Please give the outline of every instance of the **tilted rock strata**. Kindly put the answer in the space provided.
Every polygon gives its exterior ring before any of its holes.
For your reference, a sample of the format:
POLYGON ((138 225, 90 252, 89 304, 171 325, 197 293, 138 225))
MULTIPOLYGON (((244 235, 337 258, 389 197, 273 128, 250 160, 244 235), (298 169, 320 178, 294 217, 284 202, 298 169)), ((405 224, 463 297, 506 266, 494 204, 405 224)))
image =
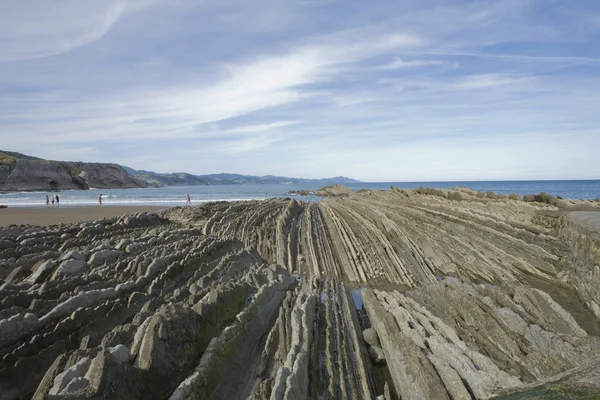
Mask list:
POLYGON ((205 234, 234 236, 249 246, 256 247, 261 257, 307 274, 335 276, 347 281, 367 283, 391 283, 412 287, 435 281, 440 276, 452 275, 468 281, 500 282, 521 280, 526 274, 545 279, 553 279, 562 267, 560 259, 569 251, 568 244, 557 236, 557 218, 540 216, 537 212, 552 207, 509 200, 448 201, 439 197, 416 195, 412 192, 395 190, 386 192, 370 191, 344 199, 326 199, 317 205, 302 203, 292 200, 273 199, 262 202, 214 203, 198 208, 177 208, 169 211, 167 217, 201 226, 205 234))
POLYGON ((199 207, 176 208, 159 214, 141 214, 87 223, 40 228, 8 226, 0 235, 0 399, 45 398, 130 399, 295 399, 318 398, 361 399, 482 399, 539 388, 536 384, 561 379, 594 389, 595 364, 600 357, 600 324, 594 313, 598 298, 596 273, 598 244, 594 231, 563 215, 553 206, 503 198, 482 197, 464 189, 431 195, 408 191, 364 191, 344 199, 329 198, 316 205, 287 199, 209 204, 199 207))
POLYGON ((20 191, 35 190, 58 190, 100 188, 131 188, 152 186, 130 175, 119 164, 101 163, 63 162, 55 161, 18 159, 10 170, 6 169, 4 174, 0 169, 0 190, 20 191))
POLYGON ((563 227, 560 233, 570 245, 571 253, 571 267, 563 272, 560 277, 561 281, 570 283, 576 286, 581 297, 599 320, 600 317, 600 213, 580 213, 574 212, 563 218, 563 227))
POLYGON ((315 196, 332 197, 344 197, 352 195, 354 192, 347 187, 337 184, 327 186, 314 191, 315 196))

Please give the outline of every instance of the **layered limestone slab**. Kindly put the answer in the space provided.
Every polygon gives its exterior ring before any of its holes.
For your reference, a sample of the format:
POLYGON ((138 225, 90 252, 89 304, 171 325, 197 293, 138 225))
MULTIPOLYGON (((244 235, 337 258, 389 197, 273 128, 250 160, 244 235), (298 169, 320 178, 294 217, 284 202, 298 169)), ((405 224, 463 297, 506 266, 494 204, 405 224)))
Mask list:
POLYGON ((541 202, 524 202, 519 197, 477 193, 467 189, 407 191, 394 188, 388 191, 364 191, 309 204, 288 199, 210 203, 202 206, 171 209, 157 214, 137 214, 83 223, 41 227, 13 226, 0 231, 0 400, 28 398, 129 399, 356 399, 484 399, 548 389, 546 385, 567 382, 578 390, 600 390, 596 365, 600 355, 599 243, 595 236, 597 212, 567 212, 567 208, 584 205, 541 196, 541 202))

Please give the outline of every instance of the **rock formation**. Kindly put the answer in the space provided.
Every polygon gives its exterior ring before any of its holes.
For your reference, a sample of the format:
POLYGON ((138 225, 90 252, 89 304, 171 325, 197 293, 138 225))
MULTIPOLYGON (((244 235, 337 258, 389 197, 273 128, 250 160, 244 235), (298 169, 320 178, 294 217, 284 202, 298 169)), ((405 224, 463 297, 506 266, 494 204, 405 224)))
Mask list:
POLYGON ((100 188, 124 188, 147 187, 147 183, 131 176, 118 164, 72 162, 64 162, 27 158, 19 158, 0 152, 0 190, 13 191, 44 190, 58 190, 100 188))
POLYGON ((65 162, 45 160, 17 153, 0 150, 0 191, 9 191, 54 190, 101 188, 125 188, 179 186, 210 185, 263 184, 329 184, 336 183, 333 190, 341 188, 347 192, 353 191, 336 184, 358 183, 358 181, 342 176, 320 179, 307 179, 273 176, 254 176, 235 174, 220 174, 194 175, 187 173, 159 173, 143 170, 137 170, 116 164, 104 163, 65 162))
POLYGON ((314 194, 318 196, 327 197, 343 197, 351 195, 354 193, 352 190, 347 187, 337 184, 335 184, 330 186, 326 186, 315 191, 314 194))
POLYGON ((600 207, 589 204, 590 211, 570 213, 551 204, 481 194, 465 189, 432 192, 396 190, 364 191, 345 198, 327 198, 317 204, 286 199, 208 204, 79 224, 44 227, 10 226, 0 231, 0 399, 319 399, 472 399, 538 397, 556 391, 573 396, 600 393, 600 332, 599 297, 600 231, 597 224, 600 207))

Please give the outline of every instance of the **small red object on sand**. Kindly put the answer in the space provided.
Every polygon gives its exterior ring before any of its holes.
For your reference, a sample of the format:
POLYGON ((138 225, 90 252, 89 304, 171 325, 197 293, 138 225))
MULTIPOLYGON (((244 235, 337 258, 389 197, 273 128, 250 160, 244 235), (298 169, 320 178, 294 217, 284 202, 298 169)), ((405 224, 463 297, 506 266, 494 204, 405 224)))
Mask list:
POLYGON ((8 205, 0 205, 0 209, 7 208, 8 208, 8 205))

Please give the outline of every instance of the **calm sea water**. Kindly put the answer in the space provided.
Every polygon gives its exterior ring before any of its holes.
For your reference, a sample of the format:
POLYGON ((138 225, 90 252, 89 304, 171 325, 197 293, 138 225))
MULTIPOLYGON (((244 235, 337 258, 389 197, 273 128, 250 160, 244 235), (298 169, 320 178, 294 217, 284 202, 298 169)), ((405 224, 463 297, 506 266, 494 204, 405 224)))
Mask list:
MULTIPOLYGON (((86 191, 69 190, 60 192, 61 206, 74 207, 96 205, 98 196, 102 192, 105 206, 143 205, 170 206, 185 205, 186 194, 189 194, 194 204, 212 201, 264 199, 275 197, 287 197, 286 192, 299 189, 314 190, 319 188, 323 185, 273 185, 257 184, 255 185, 227 185, 124 189, 93 189, 86 191)), ((584 181, 497 181, 475 182, 398 182, 376 183, 359 183, 346 185, 355 190, 366 188, 371 189, 388 190, 392 185, 401 188, 413 189, 418 187, 453 188, 457 186, 463 186, 484 192, 491 191, 502 194, 516 193, 521 195, 533 193, 545 192, 565 198, 592 200, 600 197, 600 180, 586 180, 584 181)), ((15 207, 45 206, 45 192, 0 193, 0 203, 15 207)), ((298 197, 298 199, 317 201, 317 196, 298 197)))

